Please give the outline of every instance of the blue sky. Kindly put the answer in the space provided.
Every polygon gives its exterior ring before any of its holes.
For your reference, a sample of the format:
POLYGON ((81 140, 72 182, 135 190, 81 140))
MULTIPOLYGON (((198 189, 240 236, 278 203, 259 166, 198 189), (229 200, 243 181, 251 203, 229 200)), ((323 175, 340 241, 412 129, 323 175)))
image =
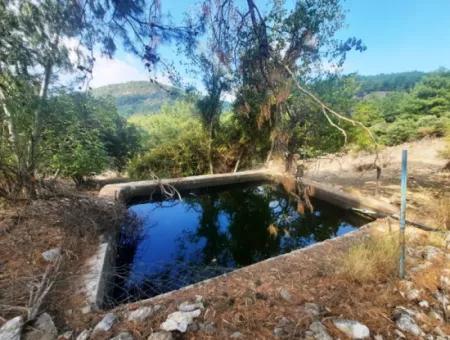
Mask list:
POLYGON ((441 66, 450 68, 450 0, 346 0, 345 7, 348 11, 346 20, 347 28, 339 33, 339 37, 354 36, 361 38, 367 46, 367 50, 361 54, 357 53, 350 54, 344 67, 345 72, 358 72, 362 74, 370 74, 396 72, 412 70, 429 71, 434 70, 441 66))
MULTIPOLYGON (((450 0, 348 0, 343 3, 347 13, 345 28, 338 33, 338 37, 344 39, 354 36, 363 40, 368 49, 363 53, 351 52, 348 56, 343 68, 343 73, 357 72, 361 74, 371 74, 397 72, 414 70, 429 71, 442 67, 450 68, 450 0)), ((94 71, 93 87, 132 80, 143 80, 148 79, 148 75, 140 60, 130 55, 120 52, 113 61, 100 57, 94 71)), ((185 11, 192 7, 196 0, 162 0, 163 13, 171 12, 175 21, 179 20, 185 11)), ((169 48, 162 48, 162 57, 168 57, 173 54, 169 48)), ((295 0, 287 0, 288 5, 292 6, 295 0)), ((262 0, 258 3, 266 2, 262 0)))

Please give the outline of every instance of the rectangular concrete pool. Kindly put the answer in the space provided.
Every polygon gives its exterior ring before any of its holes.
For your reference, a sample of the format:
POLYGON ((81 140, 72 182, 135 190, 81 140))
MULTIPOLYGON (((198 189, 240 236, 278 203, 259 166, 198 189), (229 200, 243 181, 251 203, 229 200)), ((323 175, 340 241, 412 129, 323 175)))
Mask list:
POLYGON ((350 232, 370 221, 352 212, 318 200, 313 200, 314 211, 310 212, 298 206, 296 200, 290 198, 279 185, 272 183, 253 183, 221 186, 205 189, 186 190, 182 192, 183 200, 171 199, 133 200, 129 202, 129 212, 137 217, 138 225, 132 232, 126 226, 119 235, 115 267, 114 284, 109 298, 114 304, 129 302, 154 296, 186 286, 272 257, 350 232))

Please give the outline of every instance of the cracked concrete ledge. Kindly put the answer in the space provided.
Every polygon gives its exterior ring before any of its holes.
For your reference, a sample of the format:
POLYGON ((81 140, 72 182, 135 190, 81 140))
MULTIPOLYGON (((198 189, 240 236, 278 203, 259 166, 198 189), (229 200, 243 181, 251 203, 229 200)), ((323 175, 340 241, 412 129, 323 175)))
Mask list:
POLYGON ((83 278, 83 285, 82 290, 85 295, 86 299, 85 307, 91 308, 95 310, 101 309, 104 305, 108 292, 108 282, 110 282, 114 274, 114 266, 116 253, 116 249, 113 237, 108 237, 106 241, 101 242, 95 254, 86 261, 86 273, 83 278))
POLYGON ((273 178, 274 172, 263 169, 261 170, 252 170, 233 173, 218 174, 194 176, 178 178, 144 181, 128 182, 124 183, 107 185, 102 188, 99 193, 99 197, 125 202, 134 197, 148 195, 159 190, 160 185, 172 185, 178 190, 185 190, 206 187, 211 187, 232 184, 270 180, 273 178))

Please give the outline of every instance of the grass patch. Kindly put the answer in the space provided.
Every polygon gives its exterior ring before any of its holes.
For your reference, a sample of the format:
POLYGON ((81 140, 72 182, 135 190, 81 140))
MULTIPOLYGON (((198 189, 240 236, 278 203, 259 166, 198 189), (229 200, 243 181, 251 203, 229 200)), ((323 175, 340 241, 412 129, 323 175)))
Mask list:
POLYGON ((398 267, 399 248, 398 233, 391 233, 382 235, 373 235, 358 244, 351 247, 348 252, 344 255, 340 264, 340 272, 347 280, 354 281, 361 283, 372 282, 391 277, 396 274, 398 267))
POLYGON ((437 225, 438 228, 446 230, 450 230, 450 195, 447 195, 442 198, 439 199, 436 204, 435 218, 437 225))

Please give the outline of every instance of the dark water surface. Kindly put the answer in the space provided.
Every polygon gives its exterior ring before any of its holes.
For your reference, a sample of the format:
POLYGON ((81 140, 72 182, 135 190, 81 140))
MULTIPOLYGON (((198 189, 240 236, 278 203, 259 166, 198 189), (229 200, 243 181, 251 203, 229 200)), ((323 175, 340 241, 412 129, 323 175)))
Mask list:
POLYGON ((153 296, 166 292, 281 254, 350 232, 368 221, 350 212, 321 201, 313 200, 314 212, 301 214, 297 210, 297 202, 289 198, 281 188, 272 184, 230 186, 194 192, 183 193, 183 201, 174 200, 133 203, 128 210, 137 217, 141 225, 132 231, 125 227, 120 236, 117 260, 120 275, 116 279, 113 297, 116 302, 130 301, 153 296))

